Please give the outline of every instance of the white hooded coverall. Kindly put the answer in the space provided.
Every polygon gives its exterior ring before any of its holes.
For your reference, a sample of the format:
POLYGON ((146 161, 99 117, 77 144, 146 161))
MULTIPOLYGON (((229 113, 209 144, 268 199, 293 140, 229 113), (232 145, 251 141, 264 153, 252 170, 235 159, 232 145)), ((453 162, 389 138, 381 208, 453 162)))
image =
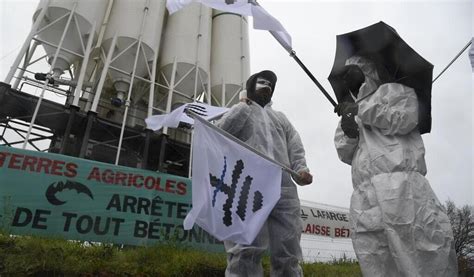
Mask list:
MULTIPOLYGON (((302 258, 300 243, 302 224, 300 217, 300 204, 296 187, 288 173, 283 170, 281 188, 281 196, 253 243, 249 245, 241 245, 228 241, 224 242, 228 260, 226 272, 226 276, 263 276, 263 268, 261 264, 261 259, 269 245, 271 259, 271 276, 303 276, 299 262, 302 258)), ((286 165, 296 172, 309 171, 306 165, 304 148, 297 132, 283 113, 271 109, 271 102, 263 107, 253 101, 250 105, 241 102, 235 105, 217 122, 217 126, 238 138, 259 151, 286 165)))
POLYGON ((423 142, 417 127, 418 119, 418 103, 416 94, 413 89, 398 83, 389 83, 378 86, 380 81, 372 63, 361 57, 351 57, 345 64, 357 64, 364 71, 365 79, 357 95, 359 99, 376 90, 374 94, 360 101, 355 119, 359 128, 359 137, 351 139, 345 135, 339 123, 334 139, 339 158, 344 162, 352 166, 352 179, 354 191, 351 198, 350 215, 353 245, 364 276, 430 276, 445 277, 457 276, 457 265, 451 226, 445 210, 433 192, 425 175, 427 171, 424 158, 425 152, 423 142))

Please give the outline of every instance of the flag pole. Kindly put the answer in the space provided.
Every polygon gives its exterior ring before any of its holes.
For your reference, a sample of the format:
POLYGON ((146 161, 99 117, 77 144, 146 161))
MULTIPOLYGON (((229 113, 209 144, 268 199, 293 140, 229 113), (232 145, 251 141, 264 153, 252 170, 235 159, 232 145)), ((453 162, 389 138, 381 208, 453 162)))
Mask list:
POLYGON ((337 104, 329 94, 324 88, 313 75, 301 61, 297 56, 295 51, 293 49, 290 53, 290 55, 300 66, 306 73, 310 78, 317 86, 321 91, 324 95, 334 107, 337 105, 337 104))
POLYGON ((319 82, 303 63, 297 56, 296 53, 288 43, 284 41, 278 33, 274 31, 269 31, 270 33, 280 44, 300 66, 315 84, 334 107, 338 104, 334 101, 334 100, 319 82))
POLYGON ((271 158, 252 147, 223 130, 212 124, 200 116, 193 112, 188 109, 187 111, 187 115, 198 121, 222 135, 250 151, 267 160, 268 161, 277 165, 291 174, 295 177, 299 177, 301 175, 295 171, 291 169, 287 166, 271 158))

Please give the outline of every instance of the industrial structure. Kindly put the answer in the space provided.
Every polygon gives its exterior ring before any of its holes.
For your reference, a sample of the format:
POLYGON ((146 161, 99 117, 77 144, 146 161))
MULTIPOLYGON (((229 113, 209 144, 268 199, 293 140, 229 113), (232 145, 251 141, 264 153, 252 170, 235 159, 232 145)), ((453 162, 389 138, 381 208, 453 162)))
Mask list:
MULTIPOLYGON (((197 101, 217 106, 229 107, 238 102, 239 94, 250 74, 248 28, 247 18, 240 15, 216 10, 194 3, 169 16, 163 0, 40 0, 33 17, 33 24, 5 80, 0 83, 0 145, 60 154, 135 168, 139 168, 188 177, 190 162, 190 148, 191 130, 185 124, 175 129, 163 129, 156 132, 147 128, 144 119, 153 115, 169 113, 184 103, 197 101)), ((355 258, 350 239, 319 236, 311 233, 303 233, 302 246, 306 261, 330 261, 340 257, 355 258)), ((304 202, 306 209, 319 209, 347 213, 347 209, 308 202, 304 202)), ((305 224, 315 224, 306 214, 305 224)))
POLYGON ((176 175, 188 176, 190 132, 187 128, 165 129, 157 132, 147 129, 144 119, 152 115, 168 113, 183 103, 199 101, 217 106, 230 106, 238 102, 238 95, 249 75, 249 50, 247 18, 240 15, 217 11, 200 4, 194 3, 171 15, 167 12, 164 1, 136 0, 107 0, 89 1, 67 0, 41 0, 34 14, 32 28, 6 78, 0 85, 0 131, 15 133, 20 139, 12 141, 2 135, 1 145, 18 146, 121 165, 165 172, 176 175), (40 93, 36 96, 27 92, 33 88, 40 93), (41 150, 40 141, 47 147, 41 150))

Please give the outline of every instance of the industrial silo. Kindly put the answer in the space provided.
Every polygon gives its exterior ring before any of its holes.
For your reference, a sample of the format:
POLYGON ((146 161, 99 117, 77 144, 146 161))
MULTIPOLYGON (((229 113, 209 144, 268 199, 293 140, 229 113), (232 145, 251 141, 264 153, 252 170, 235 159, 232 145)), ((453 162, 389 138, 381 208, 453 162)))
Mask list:
POLYGON ((249 52, 248 29, 248 22, 246 17, 236 14, 214 10, 213 14, 212 31, 211 78, 212 105, 220 106, 231 106, 239 101, 238 95, 249 76, 249 52))
POLYGON ((139 79, 132 80, 132 74, 137 78, 150 78, 156 51, 159 49, 165 10, 165 1, 138 0, 115 0, 102 44, 107 55, 114 36, 117 36, 112 60, 109 67, 110 82, 113 88, 104 91, 101 97, 103 106, 98 113, 114 121, 121 121, 123 117, 123 105, 130 97, 130 112, 127 116, 129 125, 135 125, 138 119, 141 124, 147 115, 147 103, 141 100, 143 92, 148 92, 149 82, 145 84, 139 79), (133 87, 131 91, 130 86, 133 82, 133 87), (132 95, 127 96, 130 90, 132 95))
POLYGON ((25 42, 6 79, 6 83, 17 82, 12 88, 21 90, 24 83, 42 90, 39 97, 20 94, 9 94, 12 99, 32 98, 24 108, 8 111, 12 117, 31 119, 25 141, 27 143, 30 132, 41 126, 51 131, 49 151, 105 162, 163 171, 181 175, 188 175, 190 130, 186 128, 166 129, 155 132, 146 128, 143 119, 150 115, 168 113, 182 103, 200 101, 220 106, 229 106, 237 101, 237 95, 249 74, 247 18, 234 14, 215 12, 210 8, 199 3, 192 3, 170 16, 165 12, 165 0, 41 0, 34 17, 35 21, 25 42), (48 63, 56 62, 51 70, 52 76, 45 74, 49 68, 41 53, 33 57, 37 45, 44 46, 48 63), (61 93, 64 97, 56 103, 40 100, 45 96, 61 93), (29 68, 33 62, 43 67, 45 71, 36 71, 29 68), (47 75, 47 79, 36 79, 36 74, 47 75), (56 114, 52 118, 45 114, 56 114))
MULTIPOLYGON (((84 49, 91 30, 92 24, 95 24, 95 30, 99 30, 99 26, 101 25, 107 5, 107 1, 82 0, 81 1, 73 0, 50 0, 48 4, 45 16, 40 24, 40 30, 37 36, 45 50, 48 59, 48 63, 52 63, 58 46, 61 46, 53 69, 52 69, 54 77, 58 77, 73 64, 79 61, 84 53, 84 49)), ((32 20, 36 20, 41 8, 46 4, 47 0, 41 0, 32 20)))
POLYGON ((156 106, 167 112, 171 112, 173 104, 191 102, 203 93, 208 91, 208 83, 210 70, 211 34, 211 21, 212 9, 206 6, 196 3, 192 3, 168 17, 163 36, 163 40, 161 48, 159 70, 159 82, 166 87, 160 89, 160 95, 157 99, 156 106))

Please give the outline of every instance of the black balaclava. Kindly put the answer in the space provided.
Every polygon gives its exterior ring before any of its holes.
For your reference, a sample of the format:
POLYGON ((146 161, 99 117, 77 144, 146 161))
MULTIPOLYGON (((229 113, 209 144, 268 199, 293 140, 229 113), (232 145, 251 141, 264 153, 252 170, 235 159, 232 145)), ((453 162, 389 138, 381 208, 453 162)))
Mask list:
POLYGON ((347 87, 356 98, 358 96, 359 90, 361 86, 365 81, 365 76, 361 69, 356 65, 352 64, 353 65, 349 65, 345 66, 345 69, 342 78, 347 87))
POLYGON ((275 88, 276 80, 277 82, 277 77, 274 72, 268 70, 264 70, 249 77, 246 83, 247 97, 252 100, 259 104, 259 105, 263 107, 268 104, 271 100, 275 88), (271 91, 267 88, 262 88, 257 91, 256 88, 257 81, 259 78, 267 80, 270 83, 271 91))

